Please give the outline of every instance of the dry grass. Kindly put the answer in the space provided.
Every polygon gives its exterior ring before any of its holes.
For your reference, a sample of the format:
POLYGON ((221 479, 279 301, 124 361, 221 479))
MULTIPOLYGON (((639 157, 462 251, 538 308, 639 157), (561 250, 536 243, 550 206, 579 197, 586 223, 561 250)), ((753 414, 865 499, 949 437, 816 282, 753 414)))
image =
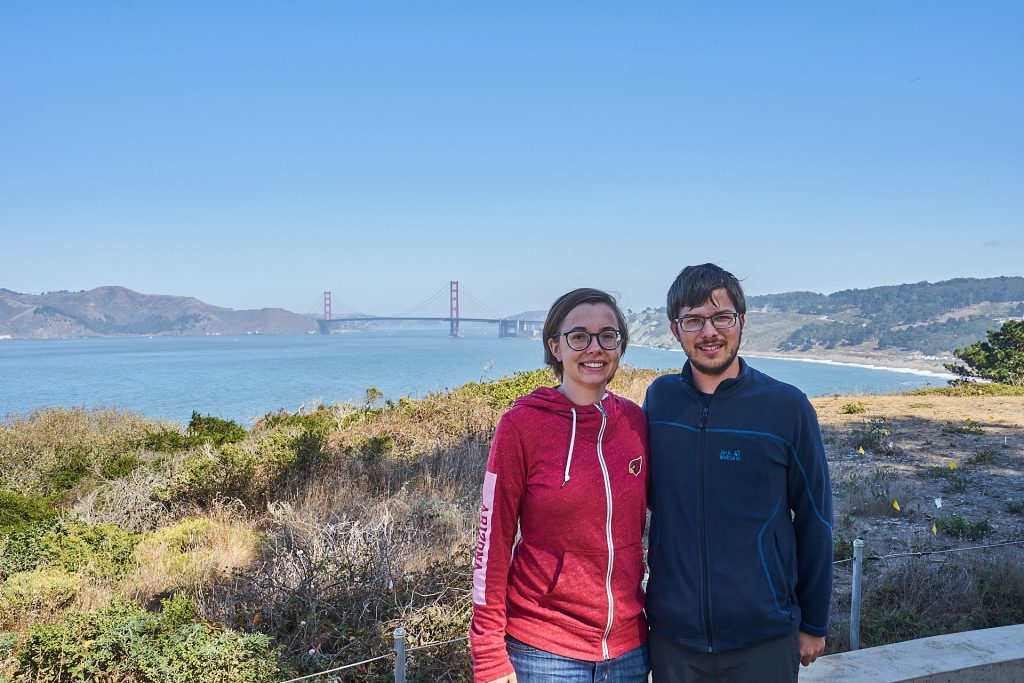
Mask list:
MULTIPOLYGON (((866 565, 862 614, 862 647, 876 646, 925 636, 1014 624, 1024 622, 1024 549, 1010 547, 929 558, 921 557, 900 558, 866 565)), ((849 649, 848 621, 850 605, 848 591, 837 593, 833 602, 833 625, 828 644, 830 653, 849 649)))
POLYGON ((102 466, 114 458, 138 452, 138 439, 149 430, 155 430, 168 425, 127 412, 105 409, 90 410, 53 408, 34 412, 27 416, 10 418, 0 425, 0 485, 5 489, 25 494, 41 493, 45 494, 58 493, 76 483, 79 478, 89 475, 99 477, 102 466))
POLYGON ((147 604, 180 590, 185 590, 192 594, 201 593, 210 585, 251 564, 256 557, 259 535, 250 523, 243 520, 233 519, 222 510, 213 517, 191 517, 147 535, 136 548, 137 569, 120 582, 118 588, 124 594, 147 604))

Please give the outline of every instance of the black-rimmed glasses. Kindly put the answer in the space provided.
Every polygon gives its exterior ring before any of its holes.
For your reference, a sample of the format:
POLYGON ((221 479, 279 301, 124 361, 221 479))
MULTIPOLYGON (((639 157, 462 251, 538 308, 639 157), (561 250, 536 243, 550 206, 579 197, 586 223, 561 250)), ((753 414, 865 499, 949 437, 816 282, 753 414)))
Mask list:
POLYGON ((613 350, 619 347, 623 336, 619 330, 612 328, 606 328, 594 334, 583 329, 574 329, 567 332, 554 335, 553 339, 564 337, 569 348, 576 351, 583 351, 589 348, 595 338, 596 338, 600 347, 605 350, 613 350))
POLYGON ((739 314, 734 312, 723 312, 708 316, 684 316, 674 319, 674 321, 680 329, 686 332, 698 332, 702 330, 706 322, 710 321, 715 329, 722 330, 728 329, 734 327, 738 321, 739 314))

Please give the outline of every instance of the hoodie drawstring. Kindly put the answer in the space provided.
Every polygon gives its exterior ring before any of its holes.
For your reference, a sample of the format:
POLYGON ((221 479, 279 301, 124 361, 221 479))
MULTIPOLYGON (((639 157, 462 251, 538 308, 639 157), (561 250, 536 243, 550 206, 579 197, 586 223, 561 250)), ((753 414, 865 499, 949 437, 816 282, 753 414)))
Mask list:
POLYGON ((564 487, 570 478, 570 474, 569 474, 572 458, 576 433, 577 414, 575 408, 572 408, 572 430, 565 469, 563 482, 561 487, 564 487))

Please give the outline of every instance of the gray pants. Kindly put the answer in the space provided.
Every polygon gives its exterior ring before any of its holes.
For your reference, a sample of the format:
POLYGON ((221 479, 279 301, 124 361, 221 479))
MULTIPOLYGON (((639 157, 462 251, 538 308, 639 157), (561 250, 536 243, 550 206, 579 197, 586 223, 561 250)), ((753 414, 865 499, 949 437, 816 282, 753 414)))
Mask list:
POLYGON ((698 652, 659 636, 653 630, 649 636, 648 645, 654 683, 796 683, 799 673, 800 660, 799 639, 797 630, 783 638, 767 641, 739 649, 713 653, 698 652))

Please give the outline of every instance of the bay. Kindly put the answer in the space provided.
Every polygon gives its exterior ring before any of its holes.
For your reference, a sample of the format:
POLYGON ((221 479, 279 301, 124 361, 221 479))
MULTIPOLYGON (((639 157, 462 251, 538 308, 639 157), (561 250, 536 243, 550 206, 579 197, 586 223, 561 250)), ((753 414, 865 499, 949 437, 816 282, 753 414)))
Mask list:
MULTIPOLYGON (((368 387, 375 387, 392 401, 404 396, 419 397, 469 382, 485 380, 543 366, 543 348, 538 340, 523 338, 498 338, 493 326, 465 324, 462 337, 449 337, 445 326, 350 332, 345 334, 293 336, 126 337, 55 340, 0 340, 0 416, 23 415, 42 407, 116 407, 152 417, 186 423, 194 411, 235 420, 248 426, 255 417, 281 409, 294 411, 307 404, 361 401, 368 387)), ((798 387, 808 395, 889 393, 946 384, 943 376, 749 356, 750 365, 798 387)), ((657 369, 679 369, 685 358, 682 352, 629 346, 623 361, 630 366, 657 369)))

